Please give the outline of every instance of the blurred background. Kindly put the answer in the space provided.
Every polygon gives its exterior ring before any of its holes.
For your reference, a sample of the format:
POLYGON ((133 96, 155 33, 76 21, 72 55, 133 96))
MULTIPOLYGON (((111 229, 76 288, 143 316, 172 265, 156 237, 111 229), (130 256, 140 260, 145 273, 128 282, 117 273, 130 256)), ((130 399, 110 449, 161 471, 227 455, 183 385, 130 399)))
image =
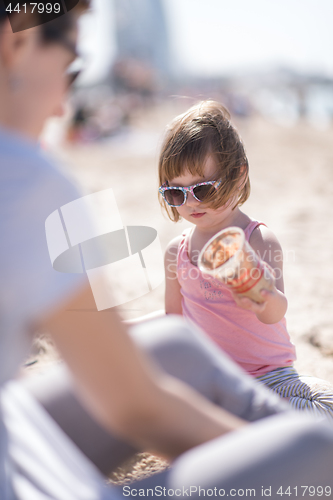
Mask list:
MULTIPOLYGON (((332 229, 333 161, 332 133, 333 129, 333 5, 332 0, 212 0, 93 0, 92 10, 81 20, 80 49, 84 70, 72 89, 64 118, 49 121, 42 138, 43 147, 57 155, 86 192, 92 192, 113 187, 124 225, 148 225, 157 229, 163 250, 169 240, 191 224, 187 222, 173 223, 162 214, 157 198, 157 161, 164 128, 172 118, 199 100, 211 98, 221 101, 228 109, 245 142, 250 164, 252 195, 243 210, 252 217, 264 221, 277 234, 285 253, 285 279, 289 308, 287 317, 290 333, 298 348, 300 371, 333 380, 333 320, 332 263, 333 233, 332 229)), ((132 318, 163 307, 164 286, 160 286, 140 299, 132 300, 118 308, 125 318, 132 318)), ((122 286, 123 277, 115 277, 118 287, 122 286)))
POLYGON ((75 111, 67 140, 86 142, 113 136, 129 123, 133 112, 166 101, 172 96, 183 96, 194 99, 210 97, 222 100, 234 115, 244 117, 259 115, 286 125, 294 124, 302 118, 322 129, 331 125, 333 113, 333 63, 331 52, 333 45, 332 19, 333 7, 331 0, 281 0, 277 1, 257 0, 236 0, 230 3, 223 0, 93 0, 92 11, 83 18, 81 27, 80 46, 85 69, 77 84, 72 100, 75 111))

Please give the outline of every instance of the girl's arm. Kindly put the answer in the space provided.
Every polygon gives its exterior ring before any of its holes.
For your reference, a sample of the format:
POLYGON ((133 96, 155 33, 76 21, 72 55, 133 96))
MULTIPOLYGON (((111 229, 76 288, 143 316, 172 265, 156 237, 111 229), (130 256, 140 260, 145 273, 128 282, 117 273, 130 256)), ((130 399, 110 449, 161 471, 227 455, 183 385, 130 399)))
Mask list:
POLYGON ((181 235, 171 240, 167 247, 164 260, 165 270, 165 310, 159 310, 137 318, 129 320, 125 320, 124 323, 131 325, 142 323, 149 320, 164 316, 166 314, 178 314, 182 315, 182 296, 180 292, 180 286, 177 277, 177 259, 178 247, 182 237, 181 235))
POLYGON ((276 281, 274 291, 262 290, 261 294, 265 300, 261 305, 253 301, 249 298, 234 294, 235 301, 241 307, 253 311, 261 322, 268 324, 276 323, 283 318, 287 310, 287 300, 284 294, 283 269, 283 253, 280 245, 275 235, 271 230, 264 226, 260 226, 254 230, 250 238, 249 243, 259 256, 263 260, 269 264, 274 269, 276 276, 276 281))
POLYGON ((91 290, 89 286, 48 315, 37 325, 47 329, 52 335, 58 348, 71 371, 81 400, 96 419, 104 426, 141 449, 154 451, 167 457, 172 458, 192 447, 242 426, 245 422, 210 402, 180 381, 162 372, 148 356, 138 348, 126 331, 126 326, 115 312, 111 314, 95 311, 95 305, 91 290))
POLYGON ((164 262, 165 266, 165 310, 166 314, 178 314, 182 315, 182 298, 180 285, 178 281, 177 274, 177 258, 178 248, 180 243, 182 239, 182 235, 181 235, 171 240, 166 249, 164 262))

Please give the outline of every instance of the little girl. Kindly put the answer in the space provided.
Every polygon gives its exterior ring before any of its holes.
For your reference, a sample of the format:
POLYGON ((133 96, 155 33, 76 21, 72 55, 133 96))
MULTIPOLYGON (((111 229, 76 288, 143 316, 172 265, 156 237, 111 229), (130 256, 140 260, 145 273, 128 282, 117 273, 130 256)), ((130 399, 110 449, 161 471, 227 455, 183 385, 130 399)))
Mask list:
POLYGON ((177 117, 168 127, 159 160, 160 201, 172 221, 177 222, 181 217, 195 225, 169 243, 165 257, 166 284, 165 305, 165 314, 180 314, 200 326, 211 338, 222 349, 247 372, 281 396, 289 399, 294 408, 307 409, 316 414, 333 416, 333 387, 324 381, 311 377, 300 377, 293 367, 293 363, 296 358, 295 350, 286 328, 285 314, 287 309, 287 300, 284 293, 281 245, 273 233, 263 223, 252 219, 238 208, 249 198, 250 189, 248 160, 241 139, 229 120, 229 112, 220 104, 213 101, 204 101, 192 107, 185 113, 177 117), (219 231, 230 226, 237 226, 243 229, 250 244, 260 257, 274 269, 276 276, 276 285, 273 291, 261 290, 263 302, 259 304, 246 297, 235 294, 220 281, 202 273, 197 266, 198 257, 202 248, 211 237, 219 231))

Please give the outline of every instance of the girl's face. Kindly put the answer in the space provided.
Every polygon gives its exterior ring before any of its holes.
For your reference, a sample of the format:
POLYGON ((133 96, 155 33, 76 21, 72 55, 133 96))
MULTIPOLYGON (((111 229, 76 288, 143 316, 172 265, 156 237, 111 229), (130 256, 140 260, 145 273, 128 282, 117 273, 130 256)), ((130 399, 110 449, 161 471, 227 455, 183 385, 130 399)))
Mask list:
MULTIPOLYGON (((233 203, 234 199, 232 199, 223 206, 217 209, 207 208, 204 203, 195 199, 190 192, 187 192, 187 198, 185 204, 176 208, 180 216, 186 220, 193 223, 203 229, 210 230, 223 224, 231 225, 235 217, 238 213, 238 209, 232 210, 233 203)), ((197 183, 219 179, 219 173, 213 156, 208 156, 204 165, 203 176, 193 176, 188 170, 182 175, 169 181, 169 186, 189 187, 197 183)))

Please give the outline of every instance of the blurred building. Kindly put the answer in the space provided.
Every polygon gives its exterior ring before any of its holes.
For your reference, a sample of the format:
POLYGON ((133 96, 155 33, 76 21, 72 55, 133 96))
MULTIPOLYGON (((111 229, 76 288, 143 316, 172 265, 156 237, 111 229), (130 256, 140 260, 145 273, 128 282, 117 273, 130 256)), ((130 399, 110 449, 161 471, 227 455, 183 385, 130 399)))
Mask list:
POLYGON ((165 15, 162 0, 114 0, 117 52, 114 68, 116 79, 128 80, 128 87, 149 87, 155 78, 166 78, 170 73, 170 59, 169 40, 165 15))

